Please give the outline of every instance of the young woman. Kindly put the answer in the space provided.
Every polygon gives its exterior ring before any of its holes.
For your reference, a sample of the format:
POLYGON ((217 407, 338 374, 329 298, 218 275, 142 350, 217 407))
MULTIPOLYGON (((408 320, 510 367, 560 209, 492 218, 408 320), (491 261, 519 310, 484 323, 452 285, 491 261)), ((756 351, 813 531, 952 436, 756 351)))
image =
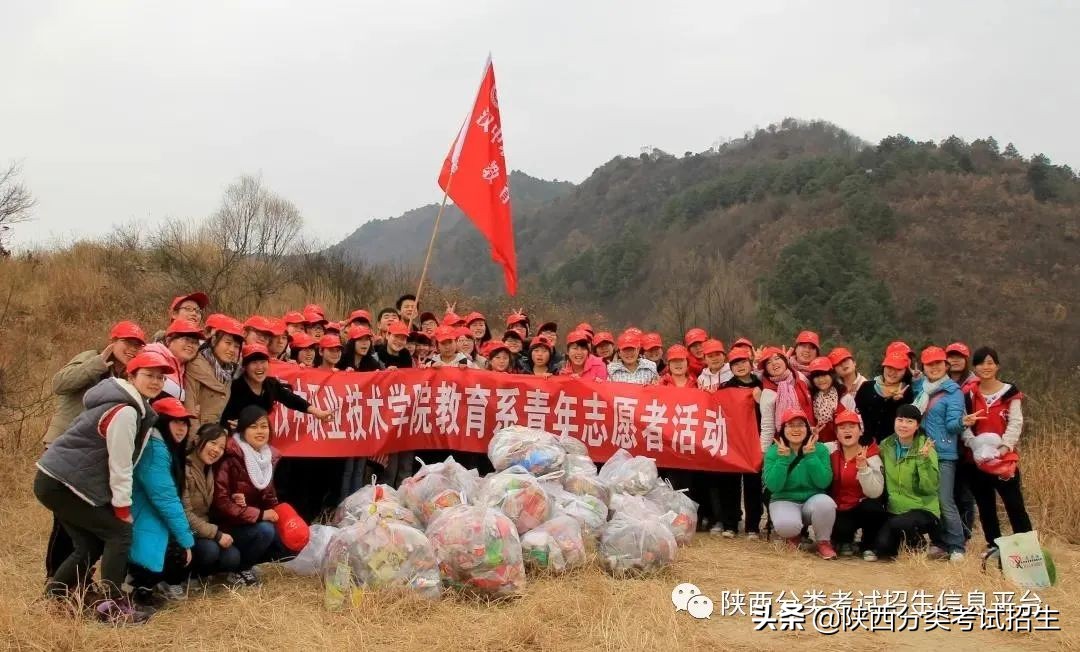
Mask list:
MULTIPOLYGON (((719 515, 718 526, 723 537, 732 538, 737 535, 739 522, 745 517, 744 525, 746 537, 752 540, 759 539, 761 518, 763 514, 762 491, 762 475, 760 470, 754 473, 722 473, 711 494, 719 515)), ((752 361, 753 352, 751 346, 733 346, 729 354, 727 363, 732 373, 732 377, 721 385, 721 388, 740 388, 751 389, 756 402, 760 400, 762 384, 760 379, 754 373, 752 361)), ((760 410, 756 405, 757 423, 760 423, 760 410)))
POLYGON ((949 377, 963 389, 968 385, 979 380, 978 376, 973 372, 969 366, 969 361, 971 357, 971 352, 967 345, 961 342, 955 342, 948 345, 945 349, 949 377))
POLYGON ((883 464, 889 517, 880 529, 876 547, 877 558, 892 559, 897 555, 901 543, 916 547, 922 544, 924 535, 933 533, 939 526, 940 509, 939 500, 939 470, 934 441, 925 435, 920 428, 922 414, 915 405, 905 404, 897 409, 894 421, 894 433, 885 438, 880 445, 880 455, 883 464))
POLYGON ((491 340, 491 334, 484 316, 478 312, 473 312, 465 317, 465 323, 473 339, 480 345, 491 340))
POLYGON ((864 445, 872 440, 880 445, 882 441, 893 433, 893 426, 897 409, 902 405, 910 403, 914 400, 914 392, 912 388, 907 356, 901 352, 895 351, 886 355, 882 363, 881 374, 863 384, 855 395, 855 404, 863 421, 864 431, 864 445))
POLYGON ((407 337, 406 348, 411 355, 414 367, 422 366, 423 362, 431 356, 432 350, 432 344, 430 338, 421 331, 411 331, 407 337))
POLYGON ((590 345, 593 339, 586 330, 574 330, 567 336, 567 351, 566 362, 560 370, 558 375, 600 381, 607 380, 607 368, 602 359, 590 353, 590 345))
POLYGON ((316 366, 317 362, 317 353, 318 341, 317 341, 305 333, 301 332, 293 335, 290 341, 290 349, 292 358, 299 366, 311 368, 316 366))
POLYGON ((662 376, 666 370, 666 363, 664 357, 663 343, 662 338, 659 333, 651 332, 643 335, 642 340, 643 356, 647 359, 651 361, 656 365, 658 374, 662 376))
POLYGON ((838 411, 844 409, 855 411, 854 397, 848 395, 845 388, 840 382, 829 359, 825 357, 817 357, 807 367, 808 387, 810 392, 819 441, 826 443, 836 441, 836 429, 833 421, 838 411))
POLYGON ((527 368, 527 361, 524 354, 524 337, 523 332, 515 328, 511 328, 504 332, 502 341, 507 345, 511 355, 511 369, 516 373, 521 373, 527 368))
POLYGON ((702 348, 705 341, 709 339, 705 330, 700 328, 692 328, 685 333, 684 340, 684 344, 687 348, 690 354, 689 365, 691 375, 697 377, 706 366, 704 361, 702 348))
POLYGON ((965 546, 963 526, 954 496, 959 454, 958 442, 963 431, 964 399, 960 387, 948 376, 946 354, 940 347, 928 347, 921 352, 924 379, 913 404, 923 413, 922 424, 925 434, 934 442, 937 455, 939 471, 939 490, 940 528, 931 534, 932 545, 927 555, 934 559, 948 558, 951 562, 963 561, 965 546))
POLYGON ((302 333, 306 334, 306 329, 308 325, 302 312, 296 311, 292 311, 287 313, 283 316, 283 320, 286 326, 286 333, 289 338, 293 337, 298 333, 302 333))
POLYGON ((239 372, 239 362, 244 333, 242 325, 234 319, 222 320, 220 327, 208 341, 203 345, 198 354, 186 367, 184 404, 188 411, 195 415, 196 423, 218 423, 228 402, 232 383, 239 372))
POLYGON ((763 474, 764 484, 770 493, 769 513, 775 530, 778 535, 788 540, 790 548, 797 549, 803 527, 809 525, 813 527, 817 553, 825 560, 835 559, 837 555, 830 542, 836 515, 836 504, 828 493, 833 477, 828 448, 816 443, 816 437, 810 434, 810 425, 807 415, 797 407, 788 409, 779 420, 779 435, 766 451, 763 474))
POLYGON ((672 345, 667 352, 667 367, 665 373, 661 375, 658 384, 662 386, 697 388, 696 379, 690 375, 688 362, 689 356, 688 350, 683 345, 672 345))
POLYGON ((511 354, 509 349, 503 341, 499 340, 491 340, 486 344, 485 351, 488 362, 488 370, 499 373, 515 373, 511 366, 511 354))
POLYGON ((191 416, 177 398, 169 397, 154 401, 150 406, 160 417, 149 434, 146 449, 134 469, 132 489, 132 535, 129 557, 134 599, 141 604, 152 605, 155 590, 167 600, 184 600, 187 593, 181 584, 187 575, 187 568, 191 561, 194 541, 181 499, 185 478, 184 466, 191 416))
MULTIPOLYGON (((973 352, 971 360, 980 382, 968 386, 965 399, 968 414, 963 417, 963 423, 969 430, 964 433, 964 441, 970 446, 974 435, 989 433, 1001 434, 1003 442, 999 452, 1006 453, 1017 450, 1023 427, 1022 401, 1024 396, 1014 384, 999 380, 1000 358, 996 350, 989 347, 982 347, 973 352)), ((1032 531, 1032 524, 1025 507, 1021 486, 1020 469, 1008 480, 973 467, 970 472, 970 485, 978 507, 978 514, 989 552, 996 548, 995 539, 1002 535, 997 512, 996 496, 1000 496, 1014 533, 1032 531)))
POLYGON ((270 427, 267 413, 260 407, 252 405, 243 409, 239 415, 236 433, 227 440, 225 454, 215 475, 214 495, 211 514, 213 518, 231 537, 240 554, 241 562, 237 575, 237 583, 249 586, 259 584, 252 567, 274 556, 282 549, 274 524, 279 519, 275 508, 279 503, 274 485, 274 470, 280 457, 269 444, 270 427))
POLYGON ((539 335, 531 341, 529 353, 531 362, 530 369, 531 375, 542 377, 549 377, 559 373, 559 367, 551 365, 551 356, 553 347, 552 342, 547 338, 539 335))
POLYGON ((762 351, 758 365, 762 371, 762 390, 759 404, 760 410, 760 440, 763 451, 767 450, 774 440, 778 427, 779 418, 790 410, 798 410, 806 415, 811 427, 815 426, 812 403, 807 383, 801 375, 791 369, 789 360, 781 349, 774 347, 767 347, 762 351))
POLYGON ((50 596, 61 598, 77 597, 88 587, 96 562, 101 559, 100 584, 104 598, 94 606, 94 612, 100 619, 116 623, 144 622, 150 615, 134 607, 120 590, 125 578, 131 538, 131 491, 134 468, 146 446, 149 432, 157 417, 148 402, 161 392, 170 364, 157 353, 140 353, 126 367, 128 379, 107 378, 88 390, 84 398, 85 409, 51 445, 37 463, 33 492, 38 500, 55 515, 73 542, 73 551, 59 566, 47 584, 46 591, 50 596))
MULTIPOLYGON (((133 322, 123 321, 114 325, 109 333, 110 342, 100 351, 93 349, 82 352, 73 358, 51 378, 55 409, 43 439, 46 448, 71 425, 74 420, 84 409, 83 399, 86 392, 106 378, 113 377, 124 377, 126 366, 146 345, 146 338, 141 328, 133 322)), ((54 516, 45 556, 46 578, 51 578, 60 564, 70 556, 74 549, 73 544, 66 531, 54 516)))
MULTIPOLYGON (((178 296, 171 301, 168 313, 168 324, 178 320, 184 320, 197 327, 201 327, 203 314, 209 303, 209 298, 205 293, 195 292, 190 294, 178 296)), ((153 342, 162 342, 165 336, 165 331, 157 331, 151 338, 153 342)))
POLYGON ((336 366, 341 359, 343 354, 343 346, 340 338, 336 335, 328 333, 321 338, 319 342, 319 354, 322 360, 317 368, 329 371, 337 368, 336 366))
POLYGON ((816 358, 820 356, 820 338, 816 332, 805 330, 798 334, 794 344, 793 353, 790 358, 790 362, 793 369, 805 377, 809 372, 809 365, 816 358))
POLYGON ((481 355, 477 349, 477 341, 473 336, 469 329, 463 327, 459 329, 456 341, 458 351, 469 359, 475 367, 482 368, 486 365, 486 359, 481 355))
POLYGON ((851 396, 853 401, 858 390, 867 379, 858 370, 854 357, 848 349, 841 347, 836 347, 830 351, 827 357, 832 364, 838 378, 843 385, 846 395, 851 396))
POLYGON ((833 538, 841 556, 850 556, 858 553, 865 561, 876 561, 875 547, 880 528, 887 516, 885 509, 880 499, 884 489, 884 477, 877 445, 872 442, 867 446, 861 445, 862 427, 858 413, 842 408, 835 418, 837 441, 827 445, 831 452, 830 459, 833 475, 830 493, 837 507, 833 538), (863 533, 857 551, 854 542, 855 535, 860 529, 863 533))
POLYGON ((305 333, 318 342, 325 334, 325 326, 329 323, 321 311, 308 307, 303 313, 306 324, 305 333))
POLYGON ((615 357, 615 341, 612 334, 606 331, 602 331, 594 335, 592 340, 593 352, 595 356, 600 358, 606 365, 614 361, 615 357))
POLYGON ((618 359, 608 364, 608 377, 610 381, 627 383, 639 385, 653 385, 658 383, 659 379, 655 365, 650 361, 641 358, 641 336, 633 333, 623 333, 618 340, 618 359))
POLYGON ((214 466, 221 458, 227 445, 227 430, 219 424, 205 424, 198 429, 192 442, 192 449, 186 459, 183 499, 184 510, 191 530, 195 537, 192 553, 192 562, 189 569, 194 577, 203 578, 220 573, 233 573, 241 567, 241 557, 232 537, 209 519, 214 493, 214 466))
POLYGON ((244 328, 244 343, 250 345, 255 344, 268 347, 273 337, 272 327, 269 320, 265 317, 258 315, 253 315, 246 320, 243 324, 244 328))
POLYGON ((173 322, 165 331, 163 342, 155 342, 147 345, 145 350, 159 353, 172 364, 172 370, 167 374, 163 394, 182 400, 186 397, 184 388, 187 365, 198 355, 202 332, 200 328, 186 320, 181 319, 173 322))
POLYGON ((705 366, 696 377, 697 384, 701 389, 711 392, 717 391, 723 383, 731 378, 730 368, 726 362, 726 353, 723 343, 716 339, 709 339, 702 344, 701 353, 704 358, 705 366))
POLYGON ((350 370, 363 372, 384 370, 385 367, 374 352, 373 334, 369 327, 362 326, 353 326, 348 329, 347 334, 348 340, 343 354, 336 367, 345 370, 350 370))
POLYGON ((273 360, 286 361, 289 359, 288 345, 289 343, 289 336, 284 320, 273 318, 268 320, 272 335, 270 343, 267 347, 273 360))
POLYGON ((242 365, 243 373, 231 385, 229 401, 222 415, 222 422, 228 424, 236 421, 244 408, 250 405, 256 405, 269 413, 275 404, 279 403, 292 410, 306 414, 310 414, 323 421, 327 421, 332 417, 332 413, 312 405, 308 401, 294 393, 288 385, 269 375, 269 353, 266 347, 258 345, 246 345, 243 349, 242 365))

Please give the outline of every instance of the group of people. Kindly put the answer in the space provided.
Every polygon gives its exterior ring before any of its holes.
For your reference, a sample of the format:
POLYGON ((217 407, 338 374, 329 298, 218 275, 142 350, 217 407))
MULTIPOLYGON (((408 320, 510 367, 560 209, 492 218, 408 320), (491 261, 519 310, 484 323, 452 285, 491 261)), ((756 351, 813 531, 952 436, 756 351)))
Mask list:
MULTIPOLYGON (((791 347, 757 347, 742 337, 729 348, 699 327, 665 350, 661 336, 630 327, 618 335, 578 323, 559 344, 559 324, 545 321, 534 332, 529 317, 519 310, 509 316, 497 340, 483 314, 458 315, 451 304, 442 317, 419 311, 416 296, 406 295, 376 315, 359 308, 341 322, 331 322, 317 304, 277 317, 250 316, 243 322, 223 314, 204 315, 210 298, 198 291, 172 300, 166 327, 149 338, 135 322, 116 323, 104 348, 79 353, 53 377, 56 406, 34 480, 35 496, 54 516, 46 558, 49 596, 91 605, 96 617, 118 623, 143 622, 163 600, 184 600, 186 582, 218 577, 237 587, 258 584, 257 564, 288 555, 275 526, 285 500, 309 523, 365 483, 369 470, 394 487, 412 474, 413 451, 368 459, 281 459, 271 444, 269 415, 275 404, 325 420, 333 418, 270 374, 270 361, 361 372, 449 365, 495 372, 677 387, 712 392, 750 388, 757 405, 763 466, 757 474, 663 470, 675 486, 687 488, 701 506, 700 529, 735 538, 742 523, 747 538, 759 538, 763 522, 793 548, 814 548, 823 559, 856 554, 869 561, 896 556, 901 546, 926 547, 930 558, 963 560, 977 511, 988 548, 1001 533, 996 506, 1000 495, 1014 532, 1030 531, 1016 462, 1023 422, 1019 389, 999 379, 1000 355, 986 346, 972 353, 962 342, 915 351, 902 341, 889 344, 872 379, 861 375, 852 352, 840 346, 823 355, 816 332, 800 332, 791 347), (972 444, 993 435, 997 449, 975 461, 972 444), (95 566, 100 566, 100 581, 90 589, 95 566)), ((487 459, 473 454, 462 461, 483 467, 487 459)))

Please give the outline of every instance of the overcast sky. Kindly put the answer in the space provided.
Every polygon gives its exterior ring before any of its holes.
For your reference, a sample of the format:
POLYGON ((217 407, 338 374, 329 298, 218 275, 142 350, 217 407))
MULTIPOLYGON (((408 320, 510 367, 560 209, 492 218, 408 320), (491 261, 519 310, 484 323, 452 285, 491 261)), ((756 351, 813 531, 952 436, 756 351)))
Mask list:
POLYGON ((1025 155, 1043 151, 1056 162, 1080 165, 1080 84, 1076 84, 1080 4, 1065 2, 760 2, 558 1, 302 2, 5 0, 0 17, 0 162, 22 159, 25 180, 38 199, 35 222, 19 227, 16 245, 107 232, 114 223, 199 218, 215 210, 225 186, 242 173, 261 173, 267 185, 301 207, 311 234, 333 243, 370 218, 391 216, 441 197, 435 181, 443 158, 473 99, 487 52, 494 54, 508 165, 537 176, 580 181, 616 154, 637 154, 643 144, 682 154, 789 116, 827 119, 872 142, 899 131, 917 139, 997 137, 1002 146, 1012 140, 1025 155))

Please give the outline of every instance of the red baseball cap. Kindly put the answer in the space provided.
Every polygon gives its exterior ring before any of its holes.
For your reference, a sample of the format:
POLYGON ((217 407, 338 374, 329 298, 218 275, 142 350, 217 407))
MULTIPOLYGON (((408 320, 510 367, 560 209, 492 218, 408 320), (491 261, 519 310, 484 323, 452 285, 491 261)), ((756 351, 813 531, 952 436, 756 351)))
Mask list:
POLYGON ((576 326, 573 330, 576 331, 583 331, 587 332, 591 334, 595 333, 594 329, 590 324, 586 322, 582 322, 576 326))
POLYGON ((325 310, 319 304, 310 303, 305 306, 303 310, 304 313, 312 312, 317 314, 322 318, 325 314, 325 310))
POLYGON ((807 344, 812 345, 816 348, 820 349, 820 340, 818 334, 812 331, 804 330, 799 333, 795 341, 795 345, 802 344, 807 344))
POLYGON ((295 350, 299 350, 313 347, 318 344, 314 338, 303 332, 298 332, 291 336, 290 343, 290 347, 295 350))
POLYGON ((931 346, 924 349, 921 353, 921 364, 930 364, 936 362, 945 362, 947 357, 946 351, 940 347, 935 346, 931 346))
POLYGON ((282 336, 287 334, 287 327, 283 319, 273 318, 268 318, 267 321, 270 327, 270 331, 273 336, 282 336))
POLYGON ((303 324, 307 323, 303 314, 298 311, 289 311, 283 317, 283 319, 286 324, 303 324))
POLYGON ((594 347, 604 343, 616 344, 612 333, 605 331, 597 332, 591 341, 594 347))
POLYGON ((343 345, 339 337, 332 335, 324 335, 319 341, 319 349, 343 348, 343 345))
POLYGON ((146 337, 142 329, 135 323, 131 321, 121 321, 114 325, 110 331, 110 340, 125 339, 132 339, 144 344, 146 343, 146 337))
POLYGON ((514 313, 507 317, 506 324, 508 327, 516 324, 525 323, 529 323, 529 319, 525 314, 521 313, 514 313))
POLYGON ((460 326, 455 329, 455 331, 457 338, 473 338, 471 331, 467 326, 460 326))
POLYGON ((712 353, 725 353, 725 349, 722 341, 715 339, 708 339, 703 344, 702 355, 708 355, 712 353))
POLYGON ((742 345, 737 346, 733 346, 730 351, 727 357, 728 364, 732 364, 738 361, 745 360, 749 361, 752 360, 752 351, 749 347, 742 345))
POLYGON ((537 336, 532 339, 530 346, 530 350, 534 348, 541 347, 546 347, 549 351, 554 349, 553 343, 551 339, 545 336, 537 336))
POLYGON ((692 328, 686 332, 684 339, 684 344, 688 347, 697 343, 703 343, 709 338, 705 330, 700 328, 692 328))
POLYGON ((762 352, 758 363, 760 368, 764 369, 771 358, 779 356, 787 363, 787 359, 783 350, 777 347, 766 347, 762 352))
POLYGON ((259 332, 272 333, 272 326, 267 318, 259 315, 252 315, 243 324, 243 328, 254 330, 259 332))
POLYGON ((437 343, 452 340, 456 340, 458 336, 457 332, 455 328, 447 325, 437 327, 434 334, 434 338, 437 343))
POLYGON ((834 367, 838 366, 842 362, 848 359, 853 359, 852 353, 847 349, 843 347, 836 347, 830 351, 827 356, 834 367))
POLYGON ((509 349, 506 344, 506 343, 500 340, 489 340, 483 347, 482 355, 487 358, 491 358, 499 351, 505 351, 509 353, 509 349))
POLYGON ((351 323, 360 320, 366 321, 370 325, 372 322, 372 317, 369 311, 362 309, 357 309, 350 313, 348 321, 351 323))
POLYGON ((886 349, 886 355, 893 352, 899 352, 906 356, 910 355, 914 352, 909 345, 902 341, 894 341, 889 344, 886 349))
POLYGON ((188 335, 200 338, 204 335, 201 329, 185 319, 176 319, 168 326, 165 332, 166 338, 173 336, 184 335, 188 335))
POLYGON ((347 337, 349 341, 365 338, 373 338, 373 332, 368 326, 352 326, 347 331, 347 337))
POLYGON ((948 345, 945 349, 946 355, 953 354, 961 355, 966 358, 970 358, 970 350, 967 345, 961 342, 955 342, 948 345))
POLYGON ((899 350, 895 350, 887 353, 883 360, 882 365, 886 367, 890 367, 896 369, 905 370, 909 368, 909 360, 906 354, 899 350))
POLYGON ((590 344, 592 339, 587 331, 579 329, 576 329, 568 334, 566 341, 567 345, 578 343, 584 343, 586 347, 590 344))
POLYGON ((673 360, 688 360, 689 357, 689 353, 686 347, 682 345, 676 344, 668 348, 666 354, 666 358, 669 362, 673 360))
POLYGON ((242 338, 244 337, 244 327, 239 320, 226 316, 221 317, 214 326, 216 331, 242 338))
POLYGON ((752 349, 753 345, 750 339, 744 337, 740 337, 733 343, 732 348, 739 347, 746 347, 752 349))
POLYGON ((209 302, 208 295, 202 292, 195 292, 190 294, 178 296, 173 299, 170 305, 170 311, 176 311, 180 305, 186 301, 193 301, 198 305, 200 309, 205 309, 209 302))
POLYGON ((401 336, 408 336, 410 332, 409 327, 403 322, 399 320, 392 323, 388 326, 387 331, 388 335, 401 336))
POLYGON ((446 312, 441 323, 442 326, 457 327, 465 324, 465 320, 460 316, 453 312, 446 312))
POLYGON ((476 321, 486 321, 484 315, 475 311, 468 314, 464 319, 466 327, 476 321))
POLYGON ((268 360, 270 359, 270 355, 266 346, 259 344, 249 344, 242 347, 242 360, 243 364, 253 361, 260 358, 268 360))
POLYGON ((617 341, 617 346, 619 350, 633 348, 640 349, 642 345, 642 339, 640 335, 627 331, 620 335, 617 341))
POLYGON ((780 422, 779 427, 782 428, 787 424, 796 419, 804 419, 809 425, 809 420, 804 412, 801 408, 788 408, 783 412, 780 422))
POLYGON ((168 396, 152 402, 151 407, 157 414, 171 417, 175 419, 189 419, 194 417, 186 408, 181 401, 174 397, 168 396))
POLYGON ((305 322, 309 324, 325 324, 329 322, 323 315, 322 311, 316 311, 309 308, 306 308, 303 313, 305 322))
POLYGON ((860 416, 857 412, 844 408, 837 411, 834 418, 834 424, 839 425, 845 423, 851 423, 856 424, 862 427, 862 421, 860 416))
POLYGON ((662 337, 657 333, 647 333, 642 336, 642 349, 649 350, 656 348, 662 348, 663 346, 662 337))
POLYGON ((126 370, 128 375, 134 375, 139 369, 156 368, 172 371, 173 365, 160 353, 153 351, 142 351, 133 358, 127 365, 126 370))
POLYGON ((808 366, 808 374, 819 373, 830 373, 833 369, 833 365, 828 357, 820 357, 820 356, 813 359, 808 366))
POLYGON ((327 323, 323 330, 328 333, 332 332, 340 334, 342 329, 340 323, 332 321, 327 323))

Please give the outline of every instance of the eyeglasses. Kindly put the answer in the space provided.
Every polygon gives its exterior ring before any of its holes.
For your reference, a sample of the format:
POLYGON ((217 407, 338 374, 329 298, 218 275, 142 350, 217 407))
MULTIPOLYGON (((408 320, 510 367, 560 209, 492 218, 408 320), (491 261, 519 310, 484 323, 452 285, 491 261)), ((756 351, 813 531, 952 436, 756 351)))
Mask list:
POLYGON ((159 372, 155 372, 140 370, 135 374, 151 380, 164 382, 166 375, 159 372))
POLYGON ((183 305, 176 310, 179 312, 193 314, 202 315, 202 309, 197 306, 183 305))

